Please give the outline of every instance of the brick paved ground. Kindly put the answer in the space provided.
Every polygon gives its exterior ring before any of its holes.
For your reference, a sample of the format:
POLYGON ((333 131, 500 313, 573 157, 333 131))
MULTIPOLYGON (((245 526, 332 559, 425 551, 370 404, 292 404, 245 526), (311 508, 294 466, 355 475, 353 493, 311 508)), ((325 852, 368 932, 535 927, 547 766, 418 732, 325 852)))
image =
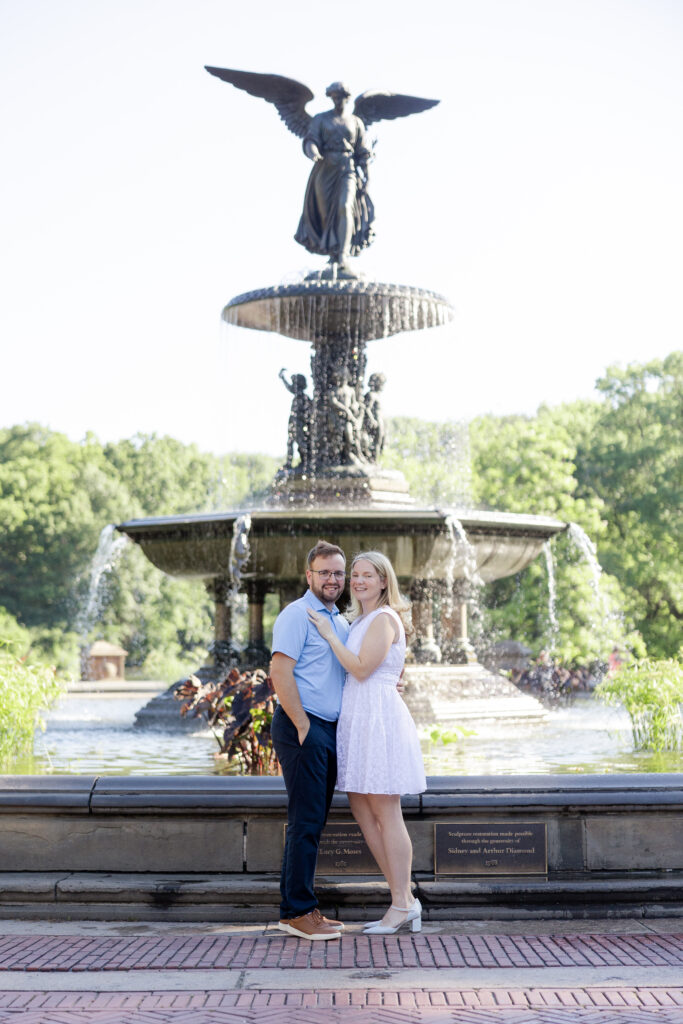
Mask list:
POLYGON ((681 966, 683 980, 683 932, 669 935, 656 934, 490 935, 409 934, 393 936, 344 935, 339 942, 312 943, 278 934, 263 936, 196 935, 110 936, 54 935, 0 936, 0 971, 89 971, 232 969, 388 968, 535 967, 681 966))
POLYGON ((228 1024, 242 1022, 273 1024, 472 1024, 683 1024, 683 934, 634 933, 541 935, 428 934, 371 937, 349 932, 338 942, 312 944, 275 933, 253 935, 217 933, 130 935, 41 934, 39 925, 25 934, 0 934, 0 1024, 228 1024), (666 968, 676 979, 679 966, 682 986, 633 986, 603 982, 586 987, 581 980, 582 969, 625 970, 666 968), (197 990, 197 971, 256 972, 267 969, 282 971, 290 987, 278 988, 213 987, 197 990), (509 983, 495 987, 459 987, 438 969, 509 969, 509 983), (525 969, 550 970, 572 968, 572 987, 530 986, 525 969), (156 991, 135 991, 121 972, 159 971, 156 991), (96 970, 120 978, 127 991, 96 991, 87 976, 96 970), (329 987, 315 992, 306 971, 329 968, 329 987), (354 988, 344 988, 340 971, 367 970, 367 978, 354 988), (399 969, 424 970, 415 988, 400 988, 399 969), (181 978, 182 990, 163 989, 163 971, 181 978), (48 986, 51 971, 60 975, 59 991, 48 986), (21 991, 9 991, 11 981, 20 983, 21 991), (392 971, 392 987, 384 980, 392 971))
POLYGON ((0 1024, 169 1024, 227 1024, 241 1022, 268 1024, 427 1024, 431 1022, 462 1024, 634 1024, 680 1024, 683 1020, 683 989, 509 989, 378 991, 276 991, 211 993, 192 991, 183 992, 51 993, 0 993, 0 1024))

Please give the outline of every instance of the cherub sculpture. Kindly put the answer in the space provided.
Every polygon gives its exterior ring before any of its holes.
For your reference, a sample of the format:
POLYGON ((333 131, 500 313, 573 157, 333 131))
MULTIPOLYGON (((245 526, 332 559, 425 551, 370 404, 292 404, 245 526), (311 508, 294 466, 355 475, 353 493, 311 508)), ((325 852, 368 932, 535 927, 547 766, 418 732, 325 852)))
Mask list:
POLYGON ((291 471, 294 452, 294 444, 298 448, 300 463, 300 470, 305 476, 310 472, 311 458, 311 429, 312 401, 306 393, 307 379, 303 374, 293 374, 289 382, 285 375, 286 371, 283 367, 278 375, 289 392, 294 396, 292 402, 288 424, 288 435, 286 461, 283 469, 291 471))
POLYGON ((385 438, 385 424, 382 414, 379 396, 386 382, 386 376, 382 373, 373 373, 368 379, 368 390, 364 397, 362 433, 362 445, 364 457, 371 462, 376 462, 383 450, 385 438))
POLYGON ((345 110, 351 94, 342 82, 334 82, 325 91, 334 104, 332 109, 311 117, 304 109, 314 95, 306 86, 294 80, 272 74, 263 74, 206 66, 207 71, 240 89, 274 104, 280 117, 293 133, 303 139, 304 153, 314 162, 306 192, 303 210, 295 239, 310 252, 328 256, 330 263, 338 264, 341 273, 349 272, 348 257, 356 256, 372 242, 373 233, 374 208, 368 193, 368 164, 372 156, 372 146, 367 137, 366 128, 376 121, 410 115, 434 107, 439 101, 386 92, 366 91, 356 98, 352 114, 345 110))

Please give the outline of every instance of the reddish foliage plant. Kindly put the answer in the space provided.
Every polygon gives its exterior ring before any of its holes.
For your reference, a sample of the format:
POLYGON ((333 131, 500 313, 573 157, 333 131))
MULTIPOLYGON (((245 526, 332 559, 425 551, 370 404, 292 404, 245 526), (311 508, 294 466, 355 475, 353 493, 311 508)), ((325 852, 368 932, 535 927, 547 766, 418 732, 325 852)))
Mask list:
POLYGON ((181 716, 205 717, 219 744, 221 757, 225 757, 232 766, 247 774, 259 775, 278 774, 277 762, 273 748, 270 729, 274 707, 274 693, 271 680, 262 669, 242 673, 234 667, 222 680, 210 680, 203 683, 195 674, 189 677, 175 690, 175 698, 183 702, 180 709, 181 716))

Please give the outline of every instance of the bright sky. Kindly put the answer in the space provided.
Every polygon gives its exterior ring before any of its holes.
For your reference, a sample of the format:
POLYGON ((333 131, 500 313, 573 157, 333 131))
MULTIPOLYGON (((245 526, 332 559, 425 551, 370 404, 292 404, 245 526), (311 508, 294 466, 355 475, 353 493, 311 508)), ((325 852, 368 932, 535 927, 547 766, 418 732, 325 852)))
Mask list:
POLYGON ((206 74, 203 64, 282 74, 307 83, 316 95, 310 112, 328 108, 324 87, 341 77, 354 95, 372 87, 440 99, 438 108, 370 129, 378 141, 370 188, 377 212, 375 244, 355 264, 371 278, 426 287, 449 296, 457 312, 449 327, 371 343, 369 369, 386 371, 385 413, 447 420, 485 413, 534 412, 538 405, 591 396, 594 381, 611 363, 649 360, 681 346, 683 258, 683 4, 678 0, 348 0, 343 4, 266 0, 0 0, 1 171, 0 334, 4 348, 1 426, 36 420, 79 440, 90 429, 103 441, 151 431, 197 442, 204 450, 283 452, 290 397, 276 376, 280 367, 308 374, 309 345, 220 324, 222 306, 240 292, 272 285, 324 264, 293 242, 310 164, 271 106, 206 74))

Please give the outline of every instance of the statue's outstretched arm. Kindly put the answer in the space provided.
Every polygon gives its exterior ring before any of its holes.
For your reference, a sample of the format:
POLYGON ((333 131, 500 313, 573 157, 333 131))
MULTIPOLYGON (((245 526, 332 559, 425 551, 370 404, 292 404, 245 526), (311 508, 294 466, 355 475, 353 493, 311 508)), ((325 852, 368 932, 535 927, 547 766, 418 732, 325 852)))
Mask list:
POLYGON ((286 371, 283 367, 279 372, 278 375, 288 391, 292 394, 296 394, 296 390, 293 385, 293 381, 288 381, 285 375, 286 371))
POLYGON ((280 117, 291 131, 300 138, 304 138, 312 117, 305 110, 306 105, 314 95, 308 87, 294 80, 274 74, 263 74, 205 66, 206 70, 213 75, 252 95, 272 103, 276 108, 280 117))
POLYGON ((393 119, 421 112, 437 105, 440 101, 387 92, 367 91, 356 98, 353 112, 368 126, 373 123, 385 119, 393 119))

